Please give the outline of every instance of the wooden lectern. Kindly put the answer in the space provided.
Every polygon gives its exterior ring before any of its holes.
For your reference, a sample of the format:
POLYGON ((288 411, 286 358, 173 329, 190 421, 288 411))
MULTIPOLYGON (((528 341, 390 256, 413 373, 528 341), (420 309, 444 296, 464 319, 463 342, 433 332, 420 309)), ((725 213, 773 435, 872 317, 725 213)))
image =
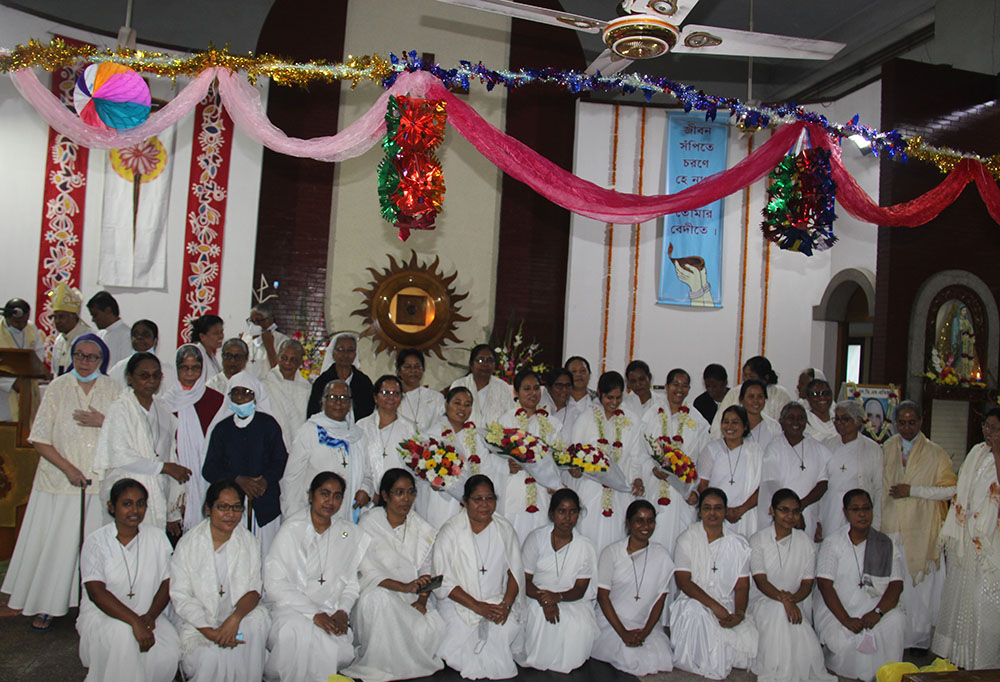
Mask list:
MULTIPOLYGON (((12 553, 24 507, 27 503, 38 461, 38 454, 28 441, 35 405, 32 405, 32 390, 21 390, 18 396, 18 423, 0 423, 0 560, 9 558, 12 553)), ((28 379, 42 379, 48 376, 48 370, 31 349, 0 348, 0 376, 28 379)))

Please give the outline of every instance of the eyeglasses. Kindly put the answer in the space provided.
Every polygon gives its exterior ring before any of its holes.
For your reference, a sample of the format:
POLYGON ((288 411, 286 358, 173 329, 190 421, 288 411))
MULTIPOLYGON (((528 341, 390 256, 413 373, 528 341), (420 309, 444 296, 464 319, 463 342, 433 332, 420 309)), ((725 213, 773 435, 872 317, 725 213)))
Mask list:
POLYGON ((554 382, 550 388, 567 389, 571 388, 572 384, 571 382, 554 382))
POLYGON ((249 397, 251 398, 255 396, 254 391, 248 388, 242 387, 234 387, 229 393, 230 397, 249 397))
POLYGON ((996 425, 990 424, 985 421, 982 425, 982 430, 987 433, 1000 431, 1000 424, 996 425))
POLYGON ((799 515, 803 514, 801 508, 777 507, 776 506, 775 511, 785 514, 799 515))
POLYGON ((827 390, 825 391, 814 391, 809 394, 812 397, 832 397, 832 391, 827 390))
POLYGON ((487 496, 481 496, 473 497, 469 498, 469 502, 474 504, 491 503, 495 503, 498 498, 494 495, 487 496))
POLYGON ((479 357, 475 358, 475 364, 495 364, 495 359, 491 356, 484 357, 479 357))
POLYGON ((415 488, 409 488, 407 489, 394 489, 389 491, 390 496, 397 498, 412 497, 416 498, 417 492, 415 488))
POLYGON ((333 394, 324 396, 324 400, 329 401, 333 401, 346 402, 351 400, 351 396, 347 395, 331 395, 333 394))
POLYGON ((401 392, 397 390, 390 390, 382 389, 378 392, 380 396, 387 397, 397 397, 401 395, 401 392))
POLYGON ((244 511, 244 505, 240 503, 236 504, 217 503, 213 505, 215 509, 221 512, 227 512, 231 511, 241 513, 244 511))
POLYGON ((851 417, 847 416, 838 416, 833 417, 833 421, 836 423, 850 423, 855 421, 855 419, 851 417))
POLYGON ((350 354, 356 353, 356 347, 352 347, 334 346, 334 352, 339 353, 352 353, 350 354))
POLYGON ((249 317, 245 319, 247 324, 255 324, 262 327, 268 318, 261 317, 256 319, 249 317))
POLYGON ((86 354, 79 351, 72 353, 72 356, 75 361, 82 361, 90 363, 98 362, 102 360, 102 356, 98 354, 86 354))
POLYGON ((248 358, 248 355, 243 353, 235 353, 225 352, 221 355, 223 360, 244 360, 248 358))

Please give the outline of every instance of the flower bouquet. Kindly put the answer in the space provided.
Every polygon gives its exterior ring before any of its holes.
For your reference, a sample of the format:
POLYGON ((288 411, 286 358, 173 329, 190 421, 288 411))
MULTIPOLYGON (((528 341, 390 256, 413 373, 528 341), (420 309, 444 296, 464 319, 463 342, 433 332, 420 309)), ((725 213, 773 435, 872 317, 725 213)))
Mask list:
POLYGON ((604 472, 608 470, 610 463, 606 455, 593 445, 577 443, 560 450, 554 454, 554 458, 559 468, 564 470, 577 469, 584 473, 604 472))
POLYGON ((410 468, 417 477, 425 482, 435 490, 449 492, 454 497, 461 498, 461 486, 454 485, 464 479, 464 462, 452 446, 434 439, 420 440, 412 438, 398 444, 398 450, 404 465, 410 468), (454 491, 458 491, 457 496, 454 491))
POLYGON ((485 440, 501 457, 505 457, 524 467, 530 477, 547 488, 556 489, 561 487, 561 480, 553 459, 549 454, 550 448, 543 440, 519 428, 505 428, 495 422, 489 425, 485 435, 485 440))
MULTIPOLYGON (((657 467, 667 475, 667 483, 681 495, 681 499, 686 499, 694 488, 698 478, 697 470, 691 458, 680 449, 669 436, 662 436, 655 438, 645 436, 651 450, 651 455, 657 467)), ((668 504, 670 501, 665 502, 661 497, 660 504, 668 504)))

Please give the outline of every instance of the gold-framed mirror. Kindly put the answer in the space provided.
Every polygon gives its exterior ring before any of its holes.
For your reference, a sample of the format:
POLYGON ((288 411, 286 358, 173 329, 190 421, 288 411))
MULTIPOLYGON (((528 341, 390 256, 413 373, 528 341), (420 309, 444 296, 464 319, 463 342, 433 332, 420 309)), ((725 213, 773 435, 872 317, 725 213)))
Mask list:
POLYGON ((390 266, 380 272, 373 268, 368 268, 373 278, 368 287, 359 287, 354 290, 365 296, 364 306, 351 313, 364 318, 365 327, 361 336, 371 336, 376 342, 375 353, 410 347, 417 348, 427 353, 434 353, 443 360, 442 347, 447 342, 460 343, 455 334, 457 323, 470 319, 459 313, 459 303, 468 297, 468 293, 456 293, 453 283, 457 276, 457 271, 446 277, 438 271, 439 257, 430 265, 418 262, 416 253, 412 250, 409 262, 397 261, 389 254, 390 266))

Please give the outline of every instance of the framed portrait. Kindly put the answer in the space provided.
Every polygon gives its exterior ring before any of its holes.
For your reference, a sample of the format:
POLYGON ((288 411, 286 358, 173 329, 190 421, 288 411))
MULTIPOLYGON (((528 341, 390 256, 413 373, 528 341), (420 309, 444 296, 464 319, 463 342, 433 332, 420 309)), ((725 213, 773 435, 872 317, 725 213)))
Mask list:
POLYGON ((895 433, 893 424, 894 412, 899 400, 899 388, 894 384, 883 385, 857 384, 848 382, 843 385, 840 393, 839 400, 851 399, 860 402, 864 410, 866 418, 861 430, 862 433, 876 442, 882 444, 895 433))

